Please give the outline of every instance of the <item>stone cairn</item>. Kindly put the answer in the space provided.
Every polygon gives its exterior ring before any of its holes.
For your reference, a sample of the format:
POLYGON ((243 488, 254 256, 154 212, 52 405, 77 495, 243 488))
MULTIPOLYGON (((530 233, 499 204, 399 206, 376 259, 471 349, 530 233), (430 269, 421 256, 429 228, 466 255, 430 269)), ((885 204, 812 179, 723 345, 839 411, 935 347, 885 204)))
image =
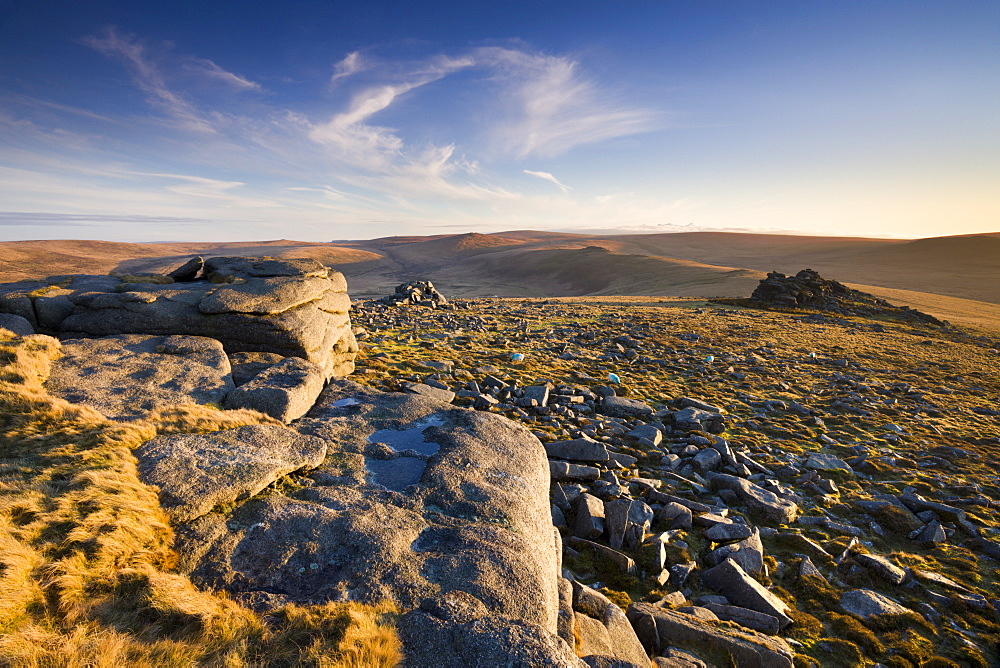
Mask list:
POLYGON ((393 295, 380 298, 379 302, 389 305, 419 305, 433 308, 447 306, 448 300, 438 292, 430 281, 411 281, 397 286, 393 295))
POLYGON ((819 273, 811 269, 804 269, 790 277, 778 272, 771 272, 762 280, 748 301, 776 308, 793 309, 811 309, 848 316, 875 316, 882 315, 904 320, 936 325, 945 324, 931 316, 907 307, 897 307, 884 300, 867 293, 852 289, 837 281, 823 278, 819 273))

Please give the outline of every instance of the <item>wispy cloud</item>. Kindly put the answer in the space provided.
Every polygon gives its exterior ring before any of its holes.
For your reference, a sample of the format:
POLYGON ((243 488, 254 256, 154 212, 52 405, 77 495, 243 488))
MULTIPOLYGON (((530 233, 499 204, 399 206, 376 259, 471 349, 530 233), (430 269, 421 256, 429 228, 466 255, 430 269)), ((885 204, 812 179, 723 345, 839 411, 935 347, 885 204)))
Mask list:
POLYGON ((336 114, 327 121, 314 126, 309 135, 316 142, 330 146, 339 152, 338 157, 358 166, 369 169, 385 169, 393 164, 394 160, 403 156, 404 142, 394 129, 370 124, 368 119, 388 108, 402 96, 472 64, 472 60, 444 58, 438 57, 422 65, 403 82, 369 87, 356 94, 345 111, 336 114))
MULTIPOLYGON (((501 143, 496 153, 524 158, 533 155, 552 157, 581 145, 638 132, 650 127, 650 111, 615 106, 597 85, 580 74, 579 64, 571 59, 506 48, 488 47, 457 55, 438 55, 404 67, 402 73, 398 65, 382 75, 393 80, 365 87, 354 93, 346 109, 311 127, 309 139, 328 148, 330 157, 368 172, 343 178, 357 184, 379 175, 384 184, 410 191, 424 191, 448 196, 477 198, 517 196, 501 188, 453 180, 457 174, 473 175, 479 170, 479 162, 460 153, 456 143, 427 146, 417 149, 408 143, 403 131, 375 123, 376 117, 406 98, 419 95, 421 88, 459 72, 475 70, 487 75, 471 82, 474 95, 485 104, 494 104, 497 99, 514 101, 513 106, 484 108, 481 115, 494 125, 481 128, 501 143)), ((359 57, 355 51, 335 66, 334 80, 359 72, 359 57)), ((550 181, 566 192, 571 189, 550 175, 527 172, 550 181)), ((368 78, 377 78, 378 72, 368 71, 368 78)))
POLYGON ((560 182, 555 176, 547 172, 535 171, 524 169, 524 173, 553 183, 565 192, 572 190, 570 187, 560 182))
POLYGON ((159 69, 147 56, 146 47, 133 36, 120 34, 115 27, 108 27, 103 37, 89 36, 82 38, 83 43, 103 54, 120 58, 132 72, 137 85, 145 92, 150 103, 161 109, 187 129, 202 132, 214 132, 215 128, 204 116, 200 114, 194 105, 171 89, 159 69))
POLYGON ((259 84, 222 68, 212 61, 207 59, 195 58, 184 64, 185 69, 202 76, 214 82, 224 84, 238 90, 248 90, 259 91, 263 88, 259 84))
MULTIPOLYGON (((101 34, 81 39, 87 46, 122 63, 154 112, 144 117, 130 109, 115 119, 53 103, 44 107, 104 126, 86 126, 70 152, 55 130, 48 144, 63 146, 58 155, 37 151, 29 160, 0 143, 0 172, 7 163, 21 191, 8 183, 8 208, 30 210, 41 193, 48 193, 52 211, 79 211, 181 217, 185 211, 230 220, 259 216, 285 220, 290 210, 303 225, 323 226, 331 220, 384 225, 428 225, 461 218, 474 227, 499 218, 515 221, 564 216, 583 220, 589 205, 573 201, 582 197, 550 173, 525 169, 521 159, 557 155, 589 143, 640 131, 650 125, 650 112, 614 102, 615 96, 585 74, 577 60, 515 48, 479 48, 411 60, 371 58, 354 51, 333 66, 332 76, 314 81, 315 97, 282 98, 279 89, 264 95, 241 95, 264 90, 258 82, 196 55, 176 54, 171 45, 153 44, 110 27, 101 34), (546 197, 518 192, 522 172, 560 188, 546 197), (317 104, 328 105, 325 113, 317 112, 317 104), (53 167, 50 158, 58 158, 63 165, 53 167)), ((0 131, 13 137, 50 128, 22 128, 19 116, 5 116, 0 108, 0 131)))
POLYGON ((51 101, 23 95, 12 95, 9 99, 21 105, 52 110, 66 113, 86 118, 108 122, 114 122, 116 120, 106 115, 95 113, 89 110, 74 106, 56 103, 51 101))
POLYGON ((360 52, 355 51, 348 54, 340 61, 335 64, 333 70, 330 80, 331 85, 341 79, 348 77, 362 70, 364 67, 360 52))
POLYGON ((498 133, 509 151, 522 158, 534 155, 549 157, 560 155, 578 146, 634 134, 650 129, 655 114, 652 110, 632 107, 616 101, 611 93, 581 73, 580 63, 570 58, 497 47, 477 49, 476 60, 496 69, 499 77, 507 85, 510 95, 520 103, 498 133))
POLYGON ((249 207, 276 206, 277 202, 255 197, 247 197, 231 191, 247 185, 240 181, 226 181, 194 175, 159 173, 133 172, 136 176, 154 177, 179 182, 173 185, 165 186, 167 190, 179 194, 202 198, 221 200, 249 207))
POLYGON ((205 218, 162 216, 127 215, 90 214, 73 214, 41 212, 0 211, 0 226, 59 226, 85 227, 115 223, 139 223, 163 225, 199 225, 208 222, 205 218))

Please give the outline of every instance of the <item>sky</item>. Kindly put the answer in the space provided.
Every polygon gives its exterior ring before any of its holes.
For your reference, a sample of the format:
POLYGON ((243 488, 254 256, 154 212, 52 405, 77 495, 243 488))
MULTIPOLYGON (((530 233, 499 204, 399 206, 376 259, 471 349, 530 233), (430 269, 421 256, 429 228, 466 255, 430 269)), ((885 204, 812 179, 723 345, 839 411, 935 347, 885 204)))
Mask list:
POLYGON ((1000 1, 844 0, 578 0, 389 2, 383 1, 183 2, 0 0, 0 240, 76 238, 133 241, 329 240, 512 230, 663 232, 709 230, 911 238, 1000 231, 1000 1))

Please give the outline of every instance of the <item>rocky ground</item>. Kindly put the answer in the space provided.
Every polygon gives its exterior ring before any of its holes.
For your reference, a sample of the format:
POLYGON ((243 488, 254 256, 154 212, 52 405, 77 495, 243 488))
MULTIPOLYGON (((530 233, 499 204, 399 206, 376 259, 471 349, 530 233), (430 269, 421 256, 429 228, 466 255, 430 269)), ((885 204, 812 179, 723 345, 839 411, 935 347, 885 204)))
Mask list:
MULTIPOLYGON (((641 641, 660 656, 660 665, 786 665, 793 651, 796 665, 997 665, 1000 660, 1000 517, 1000 481, 994 464, 1000 457, 1000 335, 918 322, 898 322, 805 310, 778 313, 694 300, 611 301, 481 299, 455 302, 444 309, 356 302, 351 317, 362 346, 353 380, 377 389, 412 392, 507 416, 526 425, 545 445, 549 457, 553 522, 563 535, 565 576, 596 589, 626 612, 641 641)), ((572 597, 577 613, 588 608, 586 591, 572 597)), ((578 633, 578 642, 595 643, 600 634, 578 633)), ((577 646, 581 656, 609 652, 577 646)))

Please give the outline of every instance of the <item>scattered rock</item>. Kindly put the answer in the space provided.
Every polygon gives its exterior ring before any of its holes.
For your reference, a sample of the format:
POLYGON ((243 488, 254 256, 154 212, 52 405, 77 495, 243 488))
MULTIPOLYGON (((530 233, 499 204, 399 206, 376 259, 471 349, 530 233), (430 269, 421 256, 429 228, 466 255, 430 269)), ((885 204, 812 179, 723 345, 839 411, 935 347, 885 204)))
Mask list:
POLYGON ((574 504, 576 512, 576 518, 573 528, 573 535, 585 539, 599 538, 604 532, 605 526, 605 507, 603 502, 595 496, 585 493, 577 497, 574 504))
POLYGON ((725 665, 728 660, 738 666, 764 666, 778 668, 792 668, 794 653, 787 643, 782 639, 750 631, 744 632, 729 628, 719 627, 682 613, 655 607, 646 603, 633 603, 626 614, 644 647, 652 654, 659 654, 671 646, 690 651, 713 665, 725 665))
POLYGON ((559 461, 551 461, 550 459, 549 464, 551 479, 558 482, 573 481, 590 481, 597 480, 600 475, 600 471, 598 468, 559 461))
POLYGON ((774 494, 745 479, 725 474, 712 473, 706 476, 712 489, 719 490, 726 489, 735 493, 739 503, 747 506, 749 513, 763 521, 779 524, 787 524, 795 520, 798 515, 799 509, 795 503, 781 498, 774 494))
POLYGON ((449 390, 433 387, 424 383, 404 383, 402 387, 404 391, 424 396, 448 403, 452 402, 455 397, 455 393, 449 390))
POLYGON ((605 397, 600 407, 600 412, 605 415, 615 417, 646 416, 651 416, 654 412, 653 408, 643 402, 636 400, 612 395, 605 397))
POLYGON ((417 281, 406 282, 396 287, 393 295, 383 297, 378 301, 390 305, 399 305, 403 304, 414 305, 422 305, 434 307, 447 305, 448 300, 438 292, 430 281, 417 281))
POLYGON ((777 617, 738 606, 722 605, 714 603, 707 603, 705 607, 721 620, 734 622, 742 626, 771 635, 776 635, 781 629, 781 622, 777 617))
POLYGON ((546 453, 549 457, 564 460, 588 462, 595 463, 609 461, 609 453, 606 445, 587 438, 579 438, 565 441, 557 441, 545 444, 546 453))
POLYGON ((602 594, 588 587, 573 582, 576 631, 580 638, 578 653, 586 662, 589 656, 601 656, 613 658, 618 666, 635 666, 642 668, 648 666, 649 660, 644 649, 624 612, 602 594))
POLYGON ((941 326, 942 322, 931 316, 906 307, 896 307, 884 300, 863 292, 851 289, 838 281, 825 279, 812 269, 803 269, 792 278, 776 271, 769 273, 756 288, 750 298, 750 302, 778 308, 808 308, 845 315, 891 315, 903 320, 941 326))
POLYGON ((31 323, 25 318, 21 316, 9 313, 0 313, 0 329, 5 329, 19 336, 27 336, 35 333, 34 328, 31 323))
POLYGON ((865 619, 887 615, 900 615, 912 612, 886 596, 869 589, 858 589, 844 592, 841 597, 840 604, 844 611, 865 619))
POLYGON ((770 615, 778 619, 782 629, 793 621, 788 617, 789 607, 750 576, 734 560, 730 559, 700 574, 704 583, 724 596, 736 605, 770 615))
POLYGON ((853 469, 844 461, 831 455, 822 453, 812 453, 804 466, 809 469, 820 470, 844 470, 853 473, 853 469))
POLYGON ((708 554, 707 560, 710 564, 717 565, 729 558, 738 564, 748 573, 755 575, 761 575, 764 571, 764 551, 758 529, 752 529, 750 535, 746 538, 737 542, 727 544, 717 548, 708 554))
POLYGON ((906 572, 884 556, 856 551, 852 551, 852 556, 853 560, 860 565, 871 570, 879 576, 893 584, 902 584, 906 577, 906 572))
POLYGON ((194 281, 202 270, 204 263, 204 258, 197 256, 190 259, 182 265, 168 273, 167 277, 178 283, 185 282, 190 282, 194 281))
POLYGON ((711 412, 692 406, 673 413, 672 417, 675 428, 688 431, 700 430, 715 434, 723 433, 725 426, 725 417, 716 412, 711 412))

